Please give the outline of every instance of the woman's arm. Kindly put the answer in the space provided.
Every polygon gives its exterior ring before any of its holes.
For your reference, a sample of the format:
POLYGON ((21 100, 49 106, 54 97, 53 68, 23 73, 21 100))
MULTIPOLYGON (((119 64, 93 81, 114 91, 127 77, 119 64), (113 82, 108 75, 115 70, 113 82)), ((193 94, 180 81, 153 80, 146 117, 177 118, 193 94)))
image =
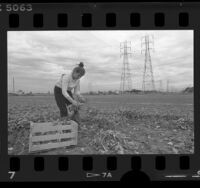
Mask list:
POLYGON ((81 103, 85 103, 86 101, 84 97, 80 94, 80 79, 79 81, 75 88, 74 89, 74 93, 77 97, 79 102, 81 103))
POLYGON ((74 90, 74 94, 79 97, 81 97, 80 90, 80 80, 79 80, 77 85, 75 86, 74 90))
POLYGON ((67 75, 63 75, 62 80, 61 84, 62 82, 62 93, 65 97, 65 98, 71 102, 72 104, 74 101, 70 96, 67 91, 69 81, 69 77, 67 75))

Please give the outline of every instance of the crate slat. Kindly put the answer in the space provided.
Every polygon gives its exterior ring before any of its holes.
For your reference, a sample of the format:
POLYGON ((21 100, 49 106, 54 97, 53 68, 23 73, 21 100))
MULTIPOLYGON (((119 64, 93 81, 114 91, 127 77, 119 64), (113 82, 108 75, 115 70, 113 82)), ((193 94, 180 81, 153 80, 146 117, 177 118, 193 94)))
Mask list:
POLYGON ((67 138, 72 138, 76 136, 76 133, 74 132, 70 132, 72 133, 64 133, 60 134, 60 133, 55 134, 47 135, 36 136, 32 137, 32 142, 48 141, 60 139, 67 138))
POLYGON ((74 125, 47 125, 43 124, 45 125, 40 125, 34 124, 33 127, 32 134, 37 133, 51 132, 52 130, 52 132, 55 131, 67 130, 71 130, 73 126, 74 125))
POLYGON ((30 130, 29 143, 29 153, 31 151, 32 145, 32 134, 33 126, 33 122, 30 122, 30 130))
POLYGON ((69 140, 71 141, 59 142, 55 143, 51 143, 36 145, 32 145, 31 150, 31 152, 41 151, 51 149, 64 147, 74 145, 76 145, 76 141, 74 140, 69 140))

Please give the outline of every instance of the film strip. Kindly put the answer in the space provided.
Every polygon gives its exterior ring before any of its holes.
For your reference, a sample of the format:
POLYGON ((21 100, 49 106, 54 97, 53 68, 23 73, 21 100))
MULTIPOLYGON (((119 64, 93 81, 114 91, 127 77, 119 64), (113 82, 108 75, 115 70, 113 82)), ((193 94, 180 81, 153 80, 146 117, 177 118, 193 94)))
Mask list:
MULTIPOLYGON (((198 66, 200 43, 200 3, 149 3, 34 3, 0 3, 0 28, 1 96, 0 157, 0 182, 27 181, 118 181, 131 182, 136 181, 196 180, 200 179, 199 147, 200 143, 199 136, 199 101, 198 97, 199 89, 199 64, 198 66), (86 67, 86 74, 95 72, 96 78, 91 76, 86 87, 90 92, 84 95, 92 105, 86 109, 87 122, 84 118, 84 126, 81 122, 78 127, 78 145, 69 149, 65 148, 59 152, 33 153, 25 152, 30 141, 29 135, 30 131, 28 122, 43 123, 53 121, 60 115, 58 110, 53 114, 49 111, 49 107, 57 109, 56 105, 50 106, 55 100, 50 101, 44 97, 52 97, 50 92, 47 96, 42 95, 35 85, 40 84, 47 89, 41 82, 54 77, 48 87, 53 87, 52 82, 56 80, 60 71, 59 65, 64 67, 61 61, 70 61, 64 64, 71 70, 75 63, 84 62, 86 67), (124 73, 120 68, 119 77, 119 86, 125 84, 128 79, 128 71, 125 67, 128 63, 129 45, 128 41, 134 35, 133 45, 141 42, 142 59, 134 50, 136 60, 141 61, 147 67, 153 58, 149 60, 152 41, 150 36, 154 31, 154 38, 161 35, 162 31, 166 33, 160 39, 160 45, 167 43, 158 53, 162 54, 162 50, 167 49, 165 56, 157 55, 157 65, 168 63, 170 67, 163 67, 162 73, 158 76, 160 80, 157 85, 158 78, 154 77, 154 84, 157 88, 162 86, 162 74, 167 74, 175 89, 180 86, 175 84, 177 77, 173 80, 173 70, 183 76, 179 83, 185 87, 189 84, 193 90, 180 95, 175 91, 171 91, 169 86, 170 82, 166 82, 166 91, 161 90, 148 94, 144 88, 149 75, 152 84, 152 68, 141 70, 143 78, 139 85, 142 89, 141 93, 126 93, 124 89, 118 93, 108 92, 114 88, 99 82, 106 74, 107 69, 112 71, 116 68, 114 62, 109 63, 106 58, 124 64, 124 73), (121 105, 126 104, 128 109, 136 109, 128 112, 123 110, 107 118, 114 118, 115 123, 125 118, 124 113, 126 112, 126 121, 121 123, 118 128, 103 117, 96 117, 98 113, 107 116, 110 112, 102 112, 100 108, 104 110, 110 106, 113 111, 118 100, 122 100, 121 105), (138 132, 140 140, 127 138, 129 133, 123 133, 131 123, 133 127, 128 132, 140 130, 145 119, 145 126, 150 125, 160 130, 151 134, 151 128, 138 132), (33 114, 39 112, 39 116, 43 110, 55 118, 38 121, 33 114), (161 99, 168 102, 163 105, 152 102, 161 95, 170 97, 161 99), (69 41, 71 51, 62 54, 63 43, 69 41), (118 148, 117 152, 110 152, 112 147, 106 143, 106 139, 115 142, 113 146, 118 148), (16 92, 16 87, 25 89, 33 90, 33 93, 20 91, 16 92), (155 121, 149 122, 149 116, 158 118, 160 124, 155 121), (113 49, 117 48, 120 54, 120 43, 123 60, 113 49), (92 91, 94 87, 103 90, 104 94, 92 91), (80 145, 85 141, 80 135, 89 140, 85 146, 80 145), (169 47, 173 43, 176 39, 179 46, 169 47), (99 127, 89 135, 90 132, 97 123, 99 127), (24 78, 22 68, 26 71, 30 71, 24 78), (178 35, 172 36, 176 32, 180 32, 181 37, 177 39, 178 35), (103 148, 90 151, 97 145, 103 148), (164 109, 168 108, 163 115, 158 113, 164 109), (137 100, 141 102, 136 102, 130 107, 129 103, 137 100), (178 50, 183 44, 185 51, 178 50), (36 108, 34 101, 37 97, 38 103, 36 108), (168 58, 174 54, 175 60, 168 58), (172 104, 177 107, 177 111, 172 108, 172 104), (141 107, 146 112, 138 112, 141 107), (176 140, 180 133, 183 137, 176 140), (186 86, 183 84, 184 80, 188 81, 186 86), (95 110, 93 105, 99 103, 95 110), (134 119, 127 123, 129 117, 134 119), (144 73, 148 69, 150 75, 144 73), (117 99, 111 104, 113 97, 117 99), (19 119, 25 115, 27 119, 19 119), (105 31, 114 33, 108 35, 105 31), (172 69, 175 63, 177 69, 172 69), (163 143, 161 137, 165 140, 165 146, 163 143), (61 63, 54 64, 53 60, 61 63), (32 75, 31 70, 37 75, 32 75), (95 71, 97 64, 99 69, 95 71), (41 66, 40 70, 35 66, 41 66), (27 75, 31 74, 35 79, 27 75), (91 147, 91 143, 97 144, 91 147), (40 73, 45 70, 44 75, 40 73), (63 38, 66 34, 68 38, 63 38), (120 76, 124 74, 124 79, 120 76), (164 120, 160 121, 161 116, 164 120), (177 126, 177 129, 171 126, 177 126), (48 105, 44 104, 48 101, 48 105), (178 53, 181 59, 176 54, 178 53)), ((42 126, 48 133, 48 125, 42 126)), ((111 86, 116 83, 107 79, 111 86)), ((113 77, 117 79, 115 73, 111 72, 113 77)), ((157 69, 155 65, 155 74, 157 69)))

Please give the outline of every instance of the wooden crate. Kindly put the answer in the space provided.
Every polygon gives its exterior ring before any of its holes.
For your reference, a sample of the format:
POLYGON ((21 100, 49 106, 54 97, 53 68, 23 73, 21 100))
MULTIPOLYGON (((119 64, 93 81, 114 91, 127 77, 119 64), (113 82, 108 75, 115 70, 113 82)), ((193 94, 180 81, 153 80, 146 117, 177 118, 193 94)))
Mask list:
POLYGON ((29 149, 29 152, 35 152, 64 147, 73 145, 77 145, 77 144, 78 124, 72 120, 65 124, 67 125, 55 125, 51 122, 39 123, 35 123, 31 122, 30 129, 29 149))

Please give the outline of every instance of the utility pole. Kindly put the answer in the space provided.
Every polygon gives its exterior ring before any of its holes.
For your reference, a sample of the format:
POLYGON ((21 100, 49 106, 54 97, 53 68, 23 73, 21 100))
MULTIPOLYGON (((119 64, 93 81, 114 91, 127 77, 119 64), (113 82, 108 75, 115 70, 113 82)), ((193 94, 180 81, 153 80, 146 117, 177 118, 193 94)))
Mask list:
POLYGON ((169 80, 167 80, 167 92, 169 92, 169 80))
POLYGON ((151 60, 151 56, 150 51, 153 50, 154 50, 154 38, 153 36, 145 35, 145 36, 141 38, 141 53, 145 52, 145 60, 144 64, 143 77, 142 90, 145 91, 147 90, 147 82, 150 86, 149 90, 155 90, 155 84, 154 80, 152 64, 151 60))
POLYGON ((159 90, 161 93, 162 89, 162 80, 159 80, 159 90))
POLYGON ((15 85, 14 76, 13 79, 13 93, 15 93, 15 85))
POLYGON ((131 42, 126 41, 121 43, 120 44, 120 54, 121 52, 120 57, 124 56, 123 57, 123 62, 121 78, 120 87, 120 91, 122 95, 126 90, 130 91, 132 88, 132 83, 131 74, 129 66, 128 56, 131 55, 131 42))
POLYGON ((88 84, 88 88, 89 92, 92 92, 93 91, 93 87, 92 82, 89 82, 88 84))

